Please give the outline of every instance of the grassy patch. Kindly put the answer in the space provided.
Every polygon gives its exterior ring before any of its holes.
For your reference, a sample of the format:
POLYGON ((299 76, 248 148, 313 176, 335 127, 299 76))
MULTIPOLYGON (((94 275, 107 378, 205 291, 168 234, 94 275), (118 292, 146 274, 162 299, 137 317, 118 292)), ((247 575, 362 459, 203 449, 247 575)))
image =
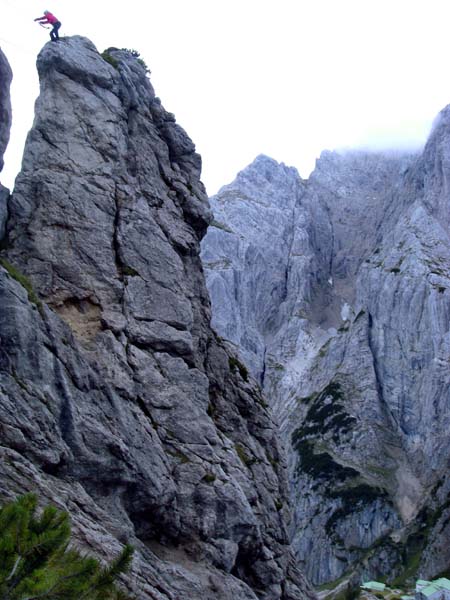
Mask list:
POLYGON ((425 542, 424 540, 418 544, 420 545, 413 545, 409 547, 405 547, 403 555, 404 563, 404 569, 402 573, 392 581, 391 585, 394 587, 404 587, 408 582, 412 582, 416 577, 420 565, 423 549, 424 551, 425 542))
POLYGON ((329 339, 320 349, 318 355, 321 359, 322 358, 327 354, 331 341, 331 339, 329 339))
POLYGON ((335 580, 317 586, 317 590, 322 591, 333 590, 341 584, 348 576, 348 574, 344 574, 339 578, 335 580))
POLYGON ((257 396, 255 399, 256 402, 261 405, 264 409, 268 409, 269 408, 269 404, 261 397, 257 396))
POLYGON ((4 259, 0 258, 0 263, 7 271, 10 276, 17 281, 24 287, 27 292, 29 301, 34 304, 39 308, 42 308, 42 303, 36 294, 29 279, 22 273, 13 265, 4 259))
POLYGON ((122 48, 122 50, 127 52, 130 53, 145 70, 146 74, 150 74, 150 70, 144 60, 140 57, 140 53, 136 50, 134 49, 122 48))
POLYGON ((359 483, 355 485, 351 485, 341 488, 335 488, 328 491, 328 495, 332 498, 338 498, 342 500, 342 506, 332 513, 324 527, 328 535, 332 535, 336 523, 359 508, 372 503, 379 499, 388 499, 387 493, 382 488, 376 488, 365 483, 359 483))
POLYGON ((341 386, 336 382, 331 382, 318 394, 299 400, 305 402, 313 400, 313 402, 307 413, 303 425, 296 432, 296 437, 301 438, 315 434, 323 434, 331 430, 343 433, 347 432, 356 421, 356 418, 348 414, 340 401, 344 398, 341 386))
POLYGON ((237 443, 235 445, 235 449, 238 456, 241 461, 245 466, 249 467, 256 462, 256 458, 250 458, 247 454, 244 448, 241 444, 237 443))
POLYGON ((329 490, 329 496, 335 498, 339 498, 343 500, 344 504, 347 504, 349 508, 349 512, 359 505, 371 503, 380 498, 387 498, 387 493, 382 488, 376 488, 365 483, 361 483, 354 486, 329 490))
POLYGON ((191 462, 190 460, 185 454, 178 450, 173 450, 175 451, 168 451, 168 454, 177 459, 181 464, 185 464, 191 462))
POLYGON ((296 400, 299 404, 308 404, 310 403, 317 398, 318 394, 316 393, 314 393, 309 396, 303 397, 297 397, 296 400))
POLYGON ((27 392, 29 391, 27 386, 23 380, 18 376, 15 370, 16 369, 12 369, 12 375, 17 384, 25 391, 27 392))
POLYGON ((113 57, 106 51, 102 52, 104 53, 101 53, 102 58, 117 70, 118 68, 118 61, 113 57))
POLYGON ((278 512, 282 510, 283 506, 283 502, 281 500, 277 499, 275 502, 275 506, 278 512))
POLYGON ((279 460, 280 459, 269 456, 268 455, 268 459, 273 468, 275 469, 278 467, 279 463, 279 460))
POLYGON ((392 476, 394 471, 391 467, 391 469, 380 467, 376 465, 366 465, 366 470, 372 474, 385 478, 388 478, 392 476))
POLYGON ((280 363, 275 362, 271 364, 270 363, 270 367, 275 370, 279 371, 283 371, 285 370, 285 366, 280 363))
POLYGON ((400 575, 392 581, 392 587, 401 587, 414 580, 419 570, 423 552, 427 546, 429 537, 431 532, 441 517, 443 513, 450 505, 450 497, 448 497, 445 503, 434 511, 426 507, 417 516, 416 521, 421 524, 419 529, 410 535, 408 537, 404 545, 401 560, 401 565, 403 569, 400 575))
POLYGON ((221 230, 225 231, 225 232, 233 234, 235 232, 225 225, 225 224, 214 219, 210 224, 210 227, 214 227, 221 230))
POLYGON ((326 452, 314 453, 314 443, 310 440, 304 439, 299 434, 299 429, 292 434, 292 443, 294 448, 298 453, 300 461, 297 470, 305 473, 316 479, 324 479, 335 482, 339 481, 343 482, 360 474, 355 469, 341 465, 334 460, 330 453, 326 452))
POLYGON ((123 275, 130 276, 139 276, 139 274, 134 268, 125 265, 125 266, 122 267, 122 271, 123 275))
POLYGON ((359 587, 355 586, 354 587, 350 587, 344 590, 335 597, 335 600, 355 600, 360 597, 360 593, 361 591, 359 587))
POLYGON ((248 382, 248 371, 244 365, 234 356, 230 356, 232 357, 229 357, 229 366, 231 371, 234 372, 239 371, 240 374, 242 378, 245 382, 248 382))

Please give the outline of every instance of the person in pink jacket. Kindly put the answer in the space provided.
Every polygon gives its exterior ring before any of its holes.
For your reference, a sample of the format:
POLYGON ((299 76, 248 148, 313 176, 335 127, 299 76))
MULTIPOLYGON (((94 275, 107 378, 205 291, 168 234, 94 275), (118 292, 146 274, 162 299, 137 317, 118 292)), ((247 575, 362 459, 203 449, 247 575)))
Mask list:
POLYGON ((38 21, 39 23, 43 23, 52 25, 52 29, 50 35, 51 41, 59 41, 59 35, 58 31, 61 26, 61 23, 50 11, 46 10, 44 12, 44 16, 34 19, 34 21, 38 21))

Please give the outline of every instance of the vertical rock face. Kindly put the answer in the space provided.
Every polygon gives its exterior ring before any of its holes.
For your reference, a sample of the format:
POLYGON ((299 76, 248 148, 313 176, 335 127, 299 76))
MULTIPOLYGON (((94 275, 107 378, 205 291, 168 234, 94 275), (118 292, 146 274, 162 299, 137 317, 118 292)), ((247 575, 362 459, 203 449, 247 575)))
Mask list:
POLYGON ((211 217, 200 175, 200 160, 191 141, 155 96, 144 66, 130 53, 111 48, 101 56, 85 38, 75 37, 44 47, 37 60, 41 84, 34 125, 27 139, 23 167, 11 199, 4 264, 0 271, 0 454, 0 494, 3 499, 32 488, 71 512, 78 541, 103 556, 111 556, 125 540, 137 546, 132 588, 137 598, 296 599, 313 596, 293 562, 286 529, 289 514, 284 460, 277 439, 277 432, 257 385, 209 327, 210 307, 199 256, 199 244, 211 217))
MULTIPOLYGON (((12 71, 5 55, 0 48, 0 172, 2 171, 4 164, 3 158, 9 139, 12 117, 10 94, 10 85, 12 78, 12 71)), ((7 219, 7 201, 9 194, 9 190, 0 184, 0 239, 4 235, 6 219, 7 219)))
POLYGON ((304 186, 295 169, 287 168, 264 156, 259 156, 248 169, 239 174, 235 182, 225 188, 211 200, 214 213, 214 218, 203 246, 203 263, 207 270, 210 293, 215 300, 212 324, 221 334, 236 345, 255 377, 263 383, 266 364, 266 338, 271 337, 286 320, 283 308, 287 298, 288 266, 286 258, 292 254, 294 242, 299 245, 296 229, 299 199, 304 191, 304 186))
POLYGON ((310 179, 302 181, 292 170, 261 156, 210 201, 216 218, 201 246, 213 308, 213 323, 220 335, 230 338, 262 385, 276 410, 289 452, 291 494, 296 508, 292 534, 298 562, 315 584, 382 575, 399 583, 417 573, 429 577, 449 568, 450 481, 448 477, 450 401, 449 374, 450 336, 449 164, 450 110, 442 111, 422 156, 323 152, 310 179), (273 271, 281 277, 283 292, 277 284, 273 271))
POLYGON ((0 48, 0 79, 1 83, 0 90, 0 172, 3 168, 3 156, 7 146, 9 139, 12 117, 10 95, 10 86, 12 79, 12 72, 10 66, 6 57, 0 48))

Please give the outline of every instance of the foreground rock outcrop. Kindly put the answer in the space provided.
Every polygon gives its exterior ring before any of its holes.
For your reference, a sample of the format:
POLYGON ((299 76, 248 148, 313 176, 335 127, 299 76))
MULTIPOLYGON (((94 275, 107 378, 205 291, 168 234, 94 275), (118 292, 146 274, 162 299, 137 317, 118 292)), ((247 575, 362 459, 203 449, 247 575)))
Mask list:
POLYGON ((450 403, 449 371, 450 357, 450 263, 449 190, 450 107, 441 112, 424 152, 416 155, 323 152, 310 179, 302 180, 294 170, 261 156, 211 200, 215 220, 202 244, 202 255, 213 306, 213 324, 219 334, 231 341, 255 377, 259 379, 279 418, 282 434, 290 451, 290 483, 296 513, 292 532, 297 559, 314 584, 358 582, 363 578, 384 577, 400 583, 417 574, 428 578, 450 567, 450 479, 448 475, 450 403))
POLYGON ((138 598, 183 600, 228 599, 294 600, 313 596, 293 561, 286 528, 289 517, 285 464, 269 410, 255 382, 210 328, 210 306, 199 256, 199 243, 212 217, 200 178, 201 161, 191 140, 155 96, 143 63, 130 53, 111 48, 101 56, 85 38, 75 37, 45 46, 37 59, 41 86, 34 124, 26 143, 23 167, 9 202, 9 215, 0 271, 0 496, 2 500, 31 489, 71 512, 78 543, 101 556, 112 556, 124 541, 137 547, 132 576, 126 583, 138 598))

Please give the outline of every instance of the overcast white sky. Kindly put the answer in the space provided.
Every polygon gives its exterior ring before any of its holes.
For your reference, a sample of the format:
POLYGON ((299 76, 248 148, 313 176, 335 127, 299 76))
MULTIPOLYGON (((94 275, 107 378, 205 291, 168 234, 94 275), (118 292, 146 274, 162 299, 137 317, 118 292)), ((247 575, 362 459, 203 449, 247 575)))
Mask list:
POLYGON ((229 181, 261 152, 295 167, 307 178, 321 150, 348 147, 409 147, 423 144, 436 114, 450 101, 450 1, 444 0, 185 0, 0 0, 0 46, 12 65, 14 76, 12 91, 14 125, 1 179, 10 189, 20 166, 24 139, 33 119, 33 104, 38 92, 35 58, 49 34, 32 20, 48 8, 62 21, 61 35, 83 35, 90 38, 101 52, 109 46, 136 48, 152 71, 151 80, 166 109, 172 112, 194 141, 203 159, 203 179, 210 194, 229 181))

